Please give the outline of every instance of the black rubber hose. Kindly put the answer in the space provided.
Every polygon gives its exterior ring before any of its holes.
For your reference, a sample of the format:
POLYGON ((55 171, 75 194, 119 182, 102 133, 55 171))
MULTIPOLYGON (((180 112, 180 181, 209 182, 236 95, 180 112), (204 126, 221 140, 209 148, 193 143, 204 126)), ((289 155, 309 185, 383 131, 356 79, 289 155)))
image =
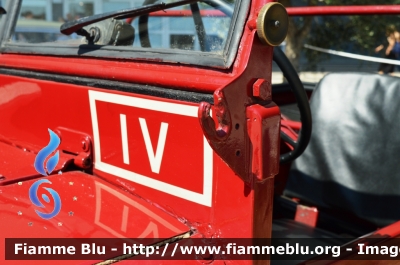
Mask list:
POLYGON ((190 6, 192 13, 192 14, 194 21, 196 31, 199 41, 200 46, 200 50, 203 52, 205 52, 207 48, 207 37, 206 32, 202 18, 198 4, 199 3, 191 3, 190 6))
MULTIPOLYGON (((283 73, 285 77, 289 83, 292 91, 296 99, 298 108, 300 112, 302 126, 300 131, 298 140, 293 150, 280 156, 280 163, 284 163, 292 161, 298 157, 303 153, 307 146, 309 142, 311 136, 312 128, 312 118, 308 98, 302 83, 296 71, 286 56, 280 48, 274 48, 273 59, 279 67, 283 73)), ((281 138, 285 139, 286 134, 281 138)))
MULTIPOLYGON (((139 38, 141 43, 141 47, 148 48, 152 47, 151 46, 148 31, 148 23, 149 15, 147 14, 139 17, 138 23, 139 27, 139 38)), ((145 5, 153 4, 159 0, 145 0, 143 4, 142 3, 143 7, 145 5)))

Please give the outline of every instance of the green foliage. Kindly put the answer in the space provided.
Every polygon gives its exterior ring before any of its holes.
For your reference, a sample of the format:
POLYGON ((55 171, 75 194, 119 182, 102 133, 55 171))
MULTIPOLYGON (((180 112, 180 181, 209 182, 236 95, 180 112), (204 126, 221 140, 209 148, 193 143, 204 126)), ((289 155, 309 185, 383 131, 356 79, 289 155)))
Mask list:
MULTIPOLYGON (((382 44, 386 46, 388 44, 386 38, 386 27, 390 25, 395 25, 398 30, 400 30, 400 16, 396 15, 369 15, 367 16, 326 16, 314 17, 310 33, 305 40, 305 43, 324 48, 347 51, 365 55, 376 55, 374 51, 376 47, 382 44)), ((400 0, 393 0, 389 1, 385 0, 325 0, 318 2, 322 5, 340 5, 344 6, 355 5, 373 5, 400 4, 400 0)), ((308 71, 315 67, 316 63, 329 58, 329 55, 305 49, 305 54, 308 60, 308 71)), ((292 3, 297 1, 292 0, 292 3)))

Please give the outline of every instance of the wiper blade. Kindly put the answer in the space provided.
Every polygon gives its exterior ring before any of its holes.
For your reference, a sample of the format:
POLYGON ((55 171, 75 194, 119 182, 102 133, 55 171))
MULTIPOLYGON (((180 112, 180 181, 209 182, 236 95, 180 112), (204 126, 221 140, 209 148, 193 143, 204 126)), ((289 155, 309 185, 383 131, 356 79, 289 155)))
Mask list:
POLYGON ((139 16, 162 10, 180 6, 200 1, 198 0, 183 0, 170 3, 164 3, 164 2, 137 7, 134 8, 100 14, 86 17, 64 23, 60 28, 61 33, 66 35, 70 35, 74 33, 85 36, 89 34, 82 28, 88 25, 107 19, 112 18, 119 20, 135 16, 139 16))

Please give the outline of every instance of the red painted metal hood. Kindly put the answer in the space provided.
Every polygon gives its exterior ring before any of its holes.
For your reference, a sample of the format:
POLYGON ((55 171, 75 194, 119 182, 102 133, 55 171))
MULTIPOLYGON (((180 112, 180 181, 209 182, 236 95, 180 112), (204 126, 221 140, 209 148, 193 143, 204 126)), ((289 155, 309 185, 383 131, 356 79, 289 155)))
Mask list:
POLYGON ((28 152, 22 149, 0 141, 0 186, 5 185, 12 182, 16 182, 20 180, 28 178, 32 178, 39 175, 36 171, 33 166, 35 158, 35 154, 31 152, 28 152))
MULTIPOLYGON (((32 203, 29 197, 29 190, 32 184, 39 179, 34 179, 7 185, 0 186, 0 222, 2 226, 0 233, 0 238, 129 238, 169 238, 187 232, 191 229, 176 217, 152 203, 134 194, 134 188, 129 191, 123 190, 96 177, 77 171, 46 177, 51 183, 42 183, 37 192, 39 199, 44 192, 50 199, 52 195, 43 188, 50 188, 57 192, 61 200, 61 212, 51 219, 47 220, 40 218, 35 211, 50 212, 54 209, 54 202, 51 198, 49 203, 41 200, 45 208, 39 208, 32 203)), ((73 261, 56 261, 60 264, 87 264, 89 261, 73 261)), ((29 264, 54 264, 54 261, 35 261, 30 261, 29 264)), ((21 261, 6 261, 6 264, 21 264, 21 261)), ((0 261, 5 259, 4 252, 0 252, 0 261)), ((4 249, 5 241, 0 241, 0 249, 4 249)))

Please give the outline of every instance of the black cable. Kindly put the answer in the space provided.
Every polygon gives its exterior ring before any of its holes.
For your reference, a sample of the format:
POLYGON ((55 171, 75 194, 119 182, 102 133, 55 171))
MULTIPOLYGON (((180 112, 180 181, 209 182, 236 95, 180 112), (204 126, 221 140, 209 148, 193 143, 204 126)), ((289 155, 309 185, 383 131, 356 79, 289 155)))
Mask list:
MULTIPOLYGON (((291 86, 291 89, 296 99, 298 108, 299 108, 302 126, 299 135, 297 143, 293 150, 280 156, 280 163, 284 163, 289 162, 295 159, 303 153, 307 146, 309 142, 311 136, 312 128, 312 118, 308 98, 302 83, 296 71, 286 56, 280 48, 274 48, 273 59, 279 67, 283 73, 285 77, 291 86)), ((280 136, 284 139, 286 139, 285 134, 280 136)))

